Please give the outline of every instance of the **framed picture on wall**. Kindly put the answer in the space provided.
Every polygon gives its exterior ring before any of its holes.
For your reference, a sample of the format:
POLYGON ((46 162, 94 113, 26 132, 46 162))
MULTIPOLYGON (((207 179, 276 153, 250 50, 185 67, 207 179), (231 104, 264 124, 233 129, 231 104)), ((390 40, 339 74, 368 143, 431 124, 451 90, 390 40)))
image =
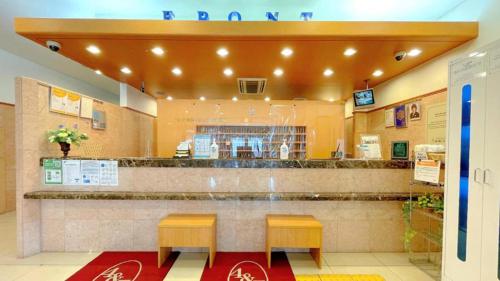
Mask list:
POLYGON ((395 108, 385 109, 385 126, 386 128, 390 127, 394 127, 395 126, 394 109, 395 108))
POLYGON ((103 111, 97 110, 93 110, 92 115, 92 127, 93 129, 102 130, 106 129, 106 113, 103 111))
POLYGON ((391 159, 394 160, 408 160, 409 158, 409 141, 394 141, 392 142, 391 143, 391 159))
POLYGON ((418 102, 413 102, 409 104, 409 117, 410 121, 416 121, 421 119, 421 109, 420 102, 416 101, 418 102))
POLYGON ((396 128, 406 128, 407 126, 406 106, 407 105, 401 105, 394 108, 395 124, 396 128))

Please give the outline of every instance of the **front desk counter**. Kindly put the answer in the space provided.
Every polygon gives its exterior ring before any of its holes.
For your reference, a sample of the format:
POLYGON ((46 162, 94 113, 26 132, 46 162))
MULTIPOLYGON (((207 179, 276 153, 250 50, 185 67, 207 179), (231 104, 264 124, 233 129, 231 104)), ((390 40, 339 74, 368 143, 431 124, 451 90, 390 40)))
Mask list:
MULTIPOLYGON (((77 251, 132 250, 154 251, 156 247, 156 227, 160 219, 169 213, 216 213, 218 223, 218 251, 265 251, 265 218, 267 214, 307 214, 315 216, 324 225, 323 246, 324 252, 386 252, 403 251, 403 240, 404 228, 401 209, 402 202, 410 197, 410 183, 413 172, 410 161, 353 160, 185 160, 154 158, 117 158, 118 163, 119 181, 118 186, 79 186, 45 185, 42 178, 38 190, 24 194, 24 200, 39 200, 41 209, 40 228, 41 251, 77 251)), ((412 188, 413 196, 428 192, 442 192, 441 188, 420 185, 412 188)), ((40 174, 43 175, 43 159, 40 159, 40 174)), ((83 160, 89 158, 70 158, 83 160)))

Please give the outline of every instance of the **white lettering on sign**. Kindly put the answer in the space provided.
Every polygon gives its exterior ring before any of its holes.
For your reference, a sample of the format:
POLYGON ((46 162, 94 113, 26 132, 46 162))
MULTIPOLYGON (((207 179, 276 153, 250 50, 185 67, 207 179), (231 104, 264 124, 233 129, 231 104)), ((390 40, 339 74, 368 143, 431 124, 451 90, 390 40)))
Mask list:
POLYGON ((253 261, 243 261, 238 263, 231 269, 227 278, 227 281, 269 281, 267 274, 263 267, 259 264, 253 261))
POLYGON ((110 267, 95 277, 92 281, 135 281, 138 277, 142 270, 142 263, 136 260, 126 260, 128 261, 121 262, 110 267), (133 266, 131 271, 132 272, 124 272, 120 269, 120 265, 123 268, 126 264, 131 264, 137 266, 135 273, 133 266))

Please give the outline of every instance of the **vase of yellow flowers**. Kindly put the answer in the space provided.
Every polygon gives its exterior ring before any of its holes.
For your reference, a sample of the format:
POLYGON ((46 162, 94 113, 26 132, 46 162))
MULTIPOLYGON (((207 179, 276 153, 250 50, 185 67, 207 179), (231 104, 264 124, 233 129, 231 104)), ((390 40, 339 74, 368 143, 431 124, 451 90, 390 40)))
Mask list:
POLYGON ((75 124, 74 129, 70 129, 63 127, 65 126, 60 125, 58 129, 54 130, 48 131, 48 141, 51 143, 59 143, 64 158, 67 158, 69 152, 71 148, 71 144, 75 144, 75 145, 79 146, 82 140, 87 140, 88 138, 87 134, 83 133, 79 133, 75 124))

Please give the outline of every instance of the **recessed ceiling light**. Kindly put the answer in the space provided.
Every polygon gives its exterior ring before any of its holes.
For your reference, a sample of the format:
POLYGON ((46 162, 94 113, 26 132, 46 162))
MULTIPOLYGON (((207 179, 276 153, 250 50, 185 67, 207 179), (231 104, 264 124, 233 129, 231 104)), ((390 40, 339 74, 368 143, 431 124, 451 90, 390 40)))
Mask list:
POLYGON ((228 77, 232 75, 233 74, 233 70, 230 68, 225 68, 223 72, 225 76, 229 76, 228 77))
POLYGON ((378 69, 373 72, 373 76, 379 77, 380 76, 383 74, 383 71, 379 69, 378 69))
POLYGON ((95 73, 98 75, 102 75, 102 72, 99 70, 95 70, 95 73))
POLYGON ((469 54, 469 57, 473 57, 478 55, 480 53, 476 52, 473 52, 469 54))
POLYGON ((126 74, 130 74, 133 72, 127 67, 122 67, 121 70, 121 72, 126 74))
POLYGON ((229 51, 225 48, 221 48, 217 50, 217 54, 221 57, 226 57, 229 53, 229 51))
POLYGON ((177 76, 180 76, 182 74, 182 70, 178 67, 174 67, 172 70, 172 73, 177 76))
POLYGON ((171 101, 173 100, 173 97, 172 96, 168 96, 167 95, 166 100, 171 101))
POLYGON ((323 75, 328 77, 329 76, 333 75, 334 73, 335 72, 331 69, 328 68, 324 70, 323 75))
POLYGON ((329 98, 328 100, 329 102, 333 102, 334 100, 334 98, 329 98))
POLYGON ((276 68, 273 73, 274 73, 275 76, 279 76, 278 77, 283 75, 284 71, 280 68, 276 68))
POLYGON ((205 101, 207 99, 203 96, 202 96, 198 99, 201 101, 205 101))
POLYGON ((420 55, 422 51, 419 49, 415 49, 417 48, 410 50, 407 54, 408 56, 413 57, 420 55))
POLYGON ((293 50, 290 48, 284 48, 281 52, 281 54, 285 57, 289 57, 293 54, 293 50))
POLYGON ((345 50, 344 53, 345 56, 351 56, 357 53, 357 50, 353 48, 349 48, 345 50))
POLYGON ((234 102, 238 101, 238 98, 236 96, 232 98, 233 103, 234 102))
POLYGON ((263 99, 267 102, 269 102, 271 100, 270 97, 265 97, 265 99, 263 99))
POLYGON ((86 50, 91 53, 94 54, 100 54, 101 52, 101 51, 98 47, 94 45, 91 45, 87 47, 86 50))
POLYGON ((160 47, 155 47, 150 50, 156 55, 160 56, 164 54, 164 50, 160 47))
POLYGON ((478 57, 482 57, 486 55, 488 53, 485 52, 481 52, 483 53, 479 53, 475 56, 478 57))

